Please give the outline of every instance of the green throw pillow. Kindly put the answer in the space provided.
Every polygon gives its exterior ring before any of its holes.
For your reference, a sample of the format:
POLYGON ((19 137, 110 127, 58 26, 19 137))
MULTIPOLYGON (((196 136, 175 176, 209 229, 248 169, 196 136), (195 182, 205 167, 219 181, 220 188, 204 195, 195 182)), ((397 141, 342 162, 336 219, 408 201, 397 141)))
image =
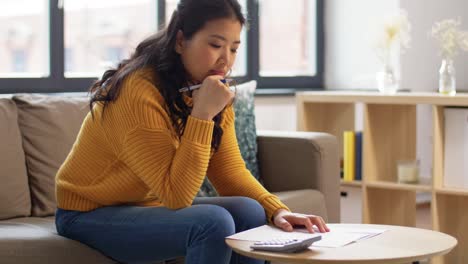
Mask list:
MULTIPOLYGON (((261 182, 257 158, 257 140, 254 109, 254 95, 256 87, 256 81, 251 81, 236 86, 236 94, 234 103, 235 121, 235 125, 236 135, 242 157, 246 164, 247 169, 251 172, 254 177, 261 182)), ((216 191, 207 178, 205 180, 201 187, 197 196, 202 197, 209 197, 218 195, 216 191)))

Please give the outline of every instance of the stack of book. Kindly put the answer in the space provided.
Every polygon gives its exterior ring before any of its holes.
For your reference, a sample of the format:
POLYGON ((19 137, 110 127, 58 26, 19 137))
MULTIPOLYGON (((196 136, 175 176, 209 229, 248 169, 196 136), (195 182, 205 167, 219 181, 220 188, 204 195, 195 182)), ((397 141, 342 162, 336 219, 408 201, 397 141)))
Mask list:
POLYGON ((344 181, 358 181, 362 180, 362 131, 344 131, 343 138, 343 148, 342 177, 344 181))

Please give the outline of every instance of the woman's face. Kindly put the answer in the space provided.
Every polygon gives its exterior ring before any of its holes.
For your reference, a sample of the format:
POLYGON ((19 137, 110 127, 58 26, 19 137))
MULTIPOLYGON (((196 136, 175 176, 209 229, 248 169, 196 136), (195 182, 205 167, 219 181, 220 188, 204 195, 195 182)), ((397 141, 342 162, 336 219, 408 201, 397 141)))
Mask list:
POLYGON ((175 50, 181 56, 182 62, 186 70, 190 75, 188 79, 194 83, 201 83, 207 76, 214 75, 220 75, 224 77, 230 70, 235 61, 237 50, 240 44, 240 34, 243 27, 238 20, 225 18, 210 21, 205 24, 203 28, 196 32, 190 40, 185 39, 181 31, 178 32, 175 50))

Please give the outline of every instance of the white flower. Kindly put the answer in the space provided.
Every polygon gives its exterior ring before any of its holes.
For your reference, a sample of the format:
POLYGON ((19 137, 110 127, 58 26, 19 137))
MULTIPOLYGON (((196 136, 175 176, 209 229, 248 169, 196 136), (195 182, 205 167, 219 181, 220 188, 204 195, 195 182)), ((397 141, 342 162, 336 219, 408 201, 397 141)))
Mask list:
POLYGON ((407 12, 401 8, 398 15, 388 18, 385 22, 382 30, 377 42, 376 49, 378 58, 384 65, 389 63, 391 52, 395 48, 395 44, 399 44, 400 52, 402 52, 406 49, 409 48, 411 39, 410 33, 411 29, 411 25, 408 19, 407 12))
POLYGON ((441 50, 440 52, 442 57, 448 59, 453 59, 458 53, 460 49, 463 50, 468 51, 468 32, 460 30, 459 28, 461 24, 460 18, 456 20, 452 19, 448 19, 440 21, 434 24, 431 31, 431 35, 437 40, 440 46, 441 50))
POLYGON ((464 51, 468 51, 468 32, 465 32, 462 37, 461 43, 461 47, 464 51))

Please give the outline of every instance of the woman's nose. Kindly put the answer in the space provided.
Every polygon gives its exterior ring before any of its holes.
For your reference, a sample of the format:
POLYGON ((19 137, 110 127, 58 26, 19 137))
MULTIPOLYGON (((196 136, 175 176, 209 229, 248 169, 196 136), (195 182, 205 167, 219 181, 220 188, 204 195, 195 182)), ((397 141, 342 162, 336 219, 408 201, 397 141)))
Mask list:
POLYGON ((230 54, 229 51, 230 50, 225 50, 221 55, 219 59, 219 63, 223 65, 227 65, 229 66, 232 59, 230 54))

